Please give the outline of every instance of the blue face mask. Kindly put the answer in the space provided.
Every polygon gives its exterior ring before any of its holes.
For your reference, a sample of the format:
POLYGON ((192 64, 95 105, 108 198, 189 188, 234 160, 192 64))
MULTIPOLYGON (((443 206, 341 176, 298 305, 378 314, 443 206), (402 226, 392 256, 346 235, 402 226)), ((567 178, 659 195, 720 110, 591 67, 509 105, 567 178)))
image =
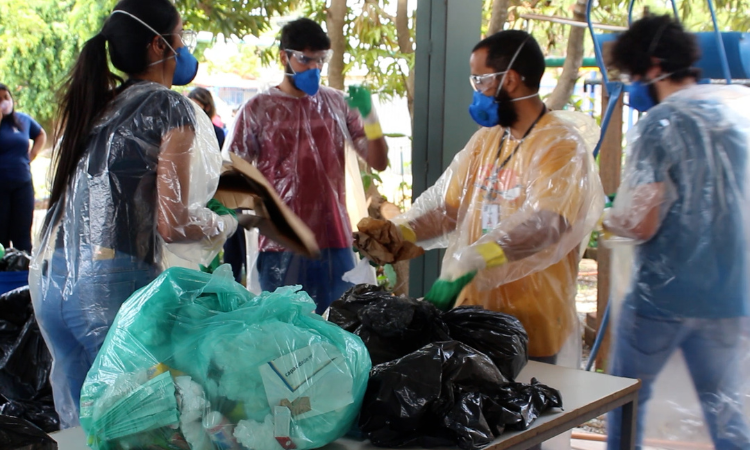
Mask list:
POLYGON ((175 58, 176 60, 176 65, 173 77, 172 84, 178 86, 183 86, 189 84, 197 76, 199 61, 190 52, 187 47, 184 46, 177 49, 175 58))
POLYGON ((320 86, 321 74, 320 69, 315 68, 313 69, 309 69, 301 72, 297 72, 292 75, 294 84, 296 88, 308 95, 313 96, 318 92, 320 86))
POLYGON ((496 103, 494 98, 476 90, 473 95, 473 101, 469 108, 469 112, 474 121, 481 126, 486 127, 492 127, 498 125, 499 121, 498 106, 496 103))
POLYGON ((198 68, 198 61, 190 52, 188 48, 183 46, 175 50, 165 38, 158 32, 145 22, 136 16, 128 12, 120 10, 114 10, 112 14, 120 13, 128 16, 137 21, 150 30, 156 35, 160 37, 174 54, 173 56, 151 63, 150 66, 159 64, 170 58, 175 58, 176 62, 175 70, 173 75, 172 84, 178 86, 183 86, 191 83, 197 74, 198 68))
POLYGON ((635 81, 625 88, 629 95, 629 106, 634 109, 640 112, 646 112, 657 104, 657 102, 651 94, 651 87, 653 82, 649 81, 645 83, 640 81, 635 81))

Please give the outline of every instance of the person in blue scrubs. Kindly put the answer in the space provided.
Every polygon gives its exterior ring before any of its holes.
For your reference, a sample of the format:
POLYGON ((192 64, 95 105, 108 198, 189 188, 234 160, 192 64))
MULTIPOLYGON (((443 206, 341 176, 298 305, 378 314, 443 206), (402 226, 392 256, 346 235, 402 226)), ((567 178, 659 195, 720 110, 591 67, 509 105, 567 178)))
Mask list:
POLYGON ((6 85, 0 84, 0 110, 2 114, 0 125, 0 177, 3 181, 0 185, 0 244, 7 248, 11 246, 31 253, 31 231, 34 207, 34 192, 30 168, 30 164, 46 143, 46 132, 31 116, 15 111, 14 100, 10 90, 6 85))

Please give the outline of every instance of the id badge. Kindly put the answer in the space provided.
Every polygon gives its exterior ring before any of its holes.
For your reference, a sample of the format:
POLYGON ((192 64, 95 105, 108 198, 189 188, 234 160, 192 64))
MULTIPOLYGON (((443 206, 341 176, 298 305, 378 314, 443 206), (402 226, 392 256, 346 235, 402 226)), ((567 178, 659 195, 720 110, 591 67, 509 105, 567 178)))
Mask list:
POLYGON ((482 208, 482 233, 486 234, 495 228, 499 223, 500 209, 500 205, 494 204, 484 204, 482 208))

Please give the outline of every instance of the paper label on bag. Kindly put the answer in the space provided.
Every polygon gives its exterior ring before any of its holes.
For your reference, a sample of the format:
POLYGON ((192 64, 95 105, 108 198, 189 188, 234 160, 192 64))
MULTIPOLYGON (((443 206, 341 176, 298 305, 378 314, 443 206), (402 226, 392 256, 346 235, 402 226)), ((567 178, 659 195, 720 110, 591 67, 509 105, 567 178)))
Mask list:
POLYGON ((353 402, 353 381, 342 354, 331 344, 313 344, 282 356, 266 363, 259 368, 269 404, 272 408, 281 405, 292 407, 294 419, 301 419, 311 417, 341 408, 353 402))

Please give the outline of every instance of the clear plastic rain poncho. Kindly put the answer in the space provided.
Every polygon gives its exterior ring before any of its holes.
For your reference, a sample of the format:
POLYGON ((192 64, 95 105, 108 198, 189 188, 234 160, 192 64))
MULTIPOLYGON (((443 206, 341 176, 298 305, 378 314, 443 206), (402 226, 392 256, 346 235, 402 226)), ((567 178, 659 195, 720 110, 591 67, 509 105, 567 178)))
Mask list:
POLYGON ((499 267, 482 270, 460 295, 457 304, 476 305, 513 315, 521 321, 529 334, 529 353, 531 357, 557 357, 557 363, 575 366, 580 353, 577 313, 575 308, 576 282, 581 246, 597 223, 604 205, 604 196, 591 151, 599 136, 599 130, 592 118, 580 113, 557 111, 544 114, 526 140, 503 139, 506 130, 500 127, 484 128, 477 132, 436 183, 418 198, 411 210, 393 221, 399 224, 408 222, 422 241, 417 243, 427 249, 448 247, 444 261, 461 256, 459 252, 472 245, 492 241, 499 243, 506 252, 524 256, 499 267), (569 358, 562 358, 563 346, 573 349, 569 358))
POLYGON ((86 151, 79 163, 63 199, 49 208, 50 225, 43 234, 33 256, 29 280, 35 312, 43 334, 54 359, 51 378, 56 406, 63 428, 78 424, 77 404, 81 385, 122 303, 137 289, 147 284, 157 276, 165 262, 164 241, 169 242, 176 254, 184 243, 198 243, 196 254, 207 256, 203 249, 220 246, 238 224, 231 216, 218 216, 204 206, 217 185, 219 173, 206 163, 201 184, 190 180, 195 155, 205 155, 215 137, 213 131, 203 133, 204 125, 189 99, 156 83, 130 81, 107 109, 94 128, 86 151))
MULTIPOLYGON (((646 446, 669 449, 690 448, 707 448, 728 449, 750 449, 750 384, 746 375, 750 370, 749 281, 750 213, 748 148, 750 143, 750 89, 737 86, 694 86, 675 93, 649 111, 628 134, 625 170, 615 201, 603 224, 617 236, 606 243, 613 248, 611 321, 614 325, 610 364, 611 374, 640 379, 638 437, 646 446)), ((619 439, 619 412, 608 416, 611 449, 619 439)))
POLYGON ((94 450, 114 449, 269 450, 319 448, 345 434, 354 424, 359 413, 371 368, 370 357, 361 339, 313 313, 315 305, 307 294, 298 291, 299 287, 287 287, 256 297, 234 281, 230 268, 224 265, 211 275, 182 268, 170 268, 146 287, 136 292, 123 306, 86 380, 81 397, 81 424, 94 450))
MULTIPOLYGON (((316 95, 297 98, 272 87, 258 94, 241 107, 226 142, 224 150, 232 152, 255 164, 287 205, 313 231, 323 255, 325 267, 312 269, 298 256, 289 254, 270 266, 260 267, 261 285, 264 279, 282 281, 280 285, 301 284, 306 288, 307 277, 328 280, 334 291, 341 295, 350 285, 341 280, 343 273, 354 267, 354 255, 351 249, 352 220, 347 211, 358 210, 366 214, 356 155, 366 157, 368 145, 360 115, 356 111, 349 108, 341 91, 322 86, 316 95), (339 251, 345 263, 329 256, 329 250, 339 251), (357 194, 356 199, 347 197, 347 189, 357 194)), ((258 252, 279 254, 290 250, 260 235, 258 252)), ((307 292, 319 302, 315 291, 307 292)))

